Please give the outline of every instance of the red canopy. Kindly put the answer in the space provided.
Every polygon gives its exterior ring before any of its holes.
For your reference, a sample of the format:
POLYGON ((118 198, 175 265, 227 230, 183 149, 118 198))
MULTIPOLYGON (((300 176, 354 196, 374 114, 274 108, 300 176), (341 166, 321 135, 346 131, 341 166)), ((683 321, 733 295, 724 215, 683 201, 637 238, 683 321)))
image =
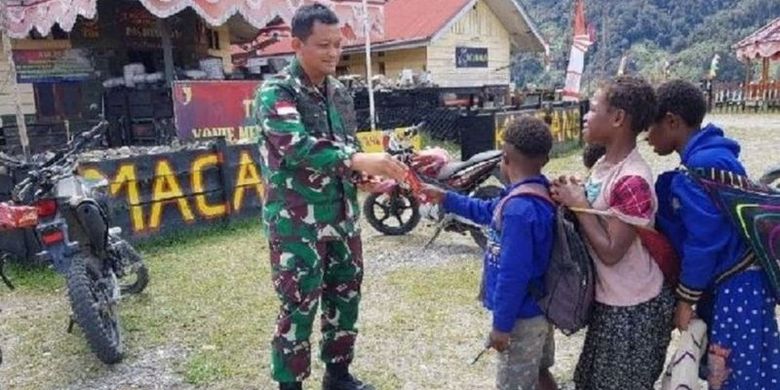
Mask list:
POLYGON ((11 38, 26 38, 31 30, 35 29, 43 35, 48 35, 52 27, 56 22, 64 31, 70 31, 76 22, 77 16, 81 15, 87 18, 94 18, 96 14, 96 0, 0 0, 0 30, 7 33, 11 38))
POLYGON ((780 16, 763 27, 733 46, 739 59, 747 61, 759 58, 780 59, 780 16))
MULTIPOLYGON (((217 26, 224 24, 229 18, 237 13, 256 28, 263 28, 276 16, 289 21, 296 9, 302 5, 314 2, 316 0, 139 0, 149 11, 158 17, 165 18, 190 7, 210 25, 217 26)), ((9 36, 16 38, 25 38, 33 28, 43 35, 47 35, 54 23, 58 23, 63 30, 68 31, 72 29, 78 15, 93 19, 96 13, 96 0, 0 0, 0 21, 3 31, 8 31, 9 36)), ((320 0, 319 2, 330 6, 339 16, 342 23, 357 26, 363 26, 363 13, 361 0, 320 0)), ((371 29, 371 34, 381 36, 384 32, 384 17, 383 10, 384 0, 368 0, 371 29)))

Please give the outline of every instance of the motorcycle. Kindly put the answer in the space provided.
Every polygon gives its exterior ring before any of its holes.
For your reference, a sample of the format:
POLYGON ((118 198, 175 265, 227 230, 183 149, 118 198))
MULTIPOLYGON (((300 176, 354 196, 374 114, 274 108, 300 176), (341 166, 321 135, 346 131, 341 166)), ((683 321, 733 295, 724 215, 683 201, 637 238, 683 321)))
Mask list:
MULTIPOLYGON (((439 205, 421 204, 409 188, 402 185, 395 185, 386 192, 370 194, 365 200, 363 206, 363 213, 366 219, 373 228, 386 235, 404 235, 413 230, 423 218, 435 224, 436 231, 425 246, 430 246, 443 231, 469 234, 478 246, 484 250, 487 244, 487 238, 484 227, 464 218, 451 214, 443 213, 439 205)), ((475 155, 464 162, 449 162, 437 172, 412 168, 422 182, 435 185, 462 194, 484 199, 491 199, 501 194, 502 186, 485 184, 492 177, 499 178, 499 165, 502 158, 502 151, 488 151, 475 155)), ((423 124, 406 129, 402 134, 391 134, 386 151, 411 167, 414 154, 412 141, 423 124)))
MULTIPOLYGON (((19 237, 11 243, 4 240, 0 245, 0 255, 4 260, 11 256, 37 264, 51 264, 58 273, 66 276, 68 293, 72 311, 68 332, 72 332, 73 325, 78 324, 82 329, 92 350, 100 360, 107 364, 117 363, 123 359, 123 345, 119 322, 118 305, 122 294, 134 294, 142 292, 150 282, 148 270, 138 252, 126 241, 121 238, 121 228, 110 227, 105 204, 105 182, 88 181, 75 174, 76 156, 103 137, 109 123, 102 121, 97 126, 77 136, 62 149, 30 163, 20 161, 0 153, 0 165, 10 166, 26 172, 23 180, 14 187, 10 202, 0 202, 0 226, 19 237)), ((14 238, 12 234, 4 232, 4 236, 14 238)))
POLYGON ((780 188, 780 165, 777 165, 767 170, 764 174, 759 180, 761 183, 767 185, 771 187, 780 188))

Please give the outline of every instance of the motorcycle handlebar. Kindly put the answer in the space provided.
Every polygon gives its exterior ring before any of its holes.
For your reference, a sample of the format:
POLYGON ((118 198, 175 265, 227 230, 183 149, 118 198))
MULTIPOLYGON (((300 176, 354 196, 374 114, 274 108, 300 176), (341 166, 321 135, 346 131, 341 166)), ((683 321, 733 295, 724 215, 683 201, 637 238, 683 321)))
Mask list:
POLYGON ((64 170, 64 163, 68 161, 70 157, 79 153, 87 146, 93 144, 101 139, 109 123, 102 119, 98 124, 89 130, 78 135, 61 150, 56 153, 50 158, 27 173, 27 177, 15 186, 13 193, 14 200, 23 203, 29 203, 35 200, 34 198, 39 195, 36 191, 38 187, 47 188, 47 182, 54 181, 64 170))

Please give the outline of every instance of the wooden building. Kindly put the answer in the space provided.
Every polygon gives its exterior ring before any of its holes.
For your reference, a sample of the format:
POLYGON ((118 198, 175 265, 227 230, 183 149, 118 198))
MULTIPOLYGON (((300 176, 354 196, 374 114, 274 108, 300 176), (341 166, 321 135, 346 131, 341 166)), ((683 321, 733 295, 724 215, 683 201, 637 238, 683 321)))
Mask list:
MULTIPOLYGON (((389 0, 385 6, 385 33, 383 38, 372 40, 372 59, 373 73, 396 79, 406 68, 418 75, 428 73, 432 82, 443 88, 470 88, 488 86, 508 86, 510 82, 510 61, 515 52, 544 52, 546 45, 528 15, 515 0, 389 0)), ((348 41, 339 71, 343 74, 365 74, 365 49, 359 40, 347 36, 348 41)), ((267 47, 257 54, 262 58, 291 57, 292 51, 289 37, 267 47)), ((363 26, 349 26, 357 30, 363 26)))

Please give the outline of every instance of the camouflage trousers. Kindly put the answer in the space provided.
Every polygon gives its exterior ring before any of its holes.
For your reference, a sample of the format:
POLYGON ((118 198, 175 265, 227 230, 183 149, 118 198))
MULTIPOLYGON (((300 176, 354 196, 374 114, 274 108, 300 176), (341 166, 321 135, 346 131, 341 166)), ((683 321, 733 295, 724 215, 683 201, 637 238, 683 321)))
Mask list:
POLYGON ((270 253, 273 285, 281 302, 280 310, 272 343, 272 378, 278 382, 289 382, 302 381, 310 375, 311 355, 310 337, 319 302, 322 301, 321 320, 322 340, 320 346, 320 357, 326 363, 350 363, 353 358, 354 345, 357 334, 356 322, 358 318, 358 310, 363 272, 361 237, 354 237, 350 239, 314 242, 292 241, 288 240, 272 242, 270 253))
POLYGON ((554 349, 553 328, 543 315, 527 319, 518 319, 510 335, 510 343, 508 349, 498 355, 498 365, 496 386, 498 390, 533 390, 537 388, 540 370, 552 367, 554 363, 554 349))

